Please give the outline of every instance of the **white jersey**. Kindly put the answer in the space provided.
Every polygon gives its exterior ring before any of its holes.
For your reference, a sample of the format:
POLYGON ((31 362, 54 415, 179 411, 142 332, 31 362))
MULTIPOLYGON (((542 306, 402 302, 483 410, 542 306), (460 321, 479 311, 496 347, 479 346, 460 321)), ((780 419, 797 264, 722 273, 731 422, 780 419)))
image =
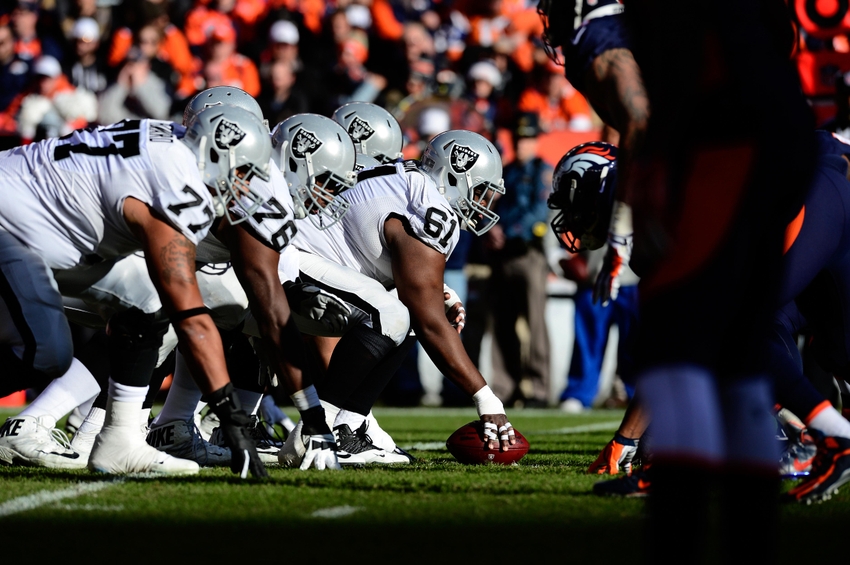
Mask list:
POLYGON ((5 195, 0 211, 0 226, 42 257, 48 266, 55 269, 68 269, 84 263, 128 255, 142 247, 126 224, 123 213, 124 199, 133 197, 147 204, 196 245, 207 233, 215 217, 212 196, 202 180, 193 152, 179 140, 185 129, 176 123, 153 120, 130 120, 94 129, 79 130, 61 138, 54 138, 0 153, 0 189, 5 195))
MULTIPOLYGON (((274 163, 270 161, 270 178, 267 182, 255 176, 251 181, 251 189, 266 201, 253 215, 244 220, 256 237, 277 251, 282 253, 298 231, 295 221, 292 199, 283 174, 274 163)), ((210 233, 198 246, 196 260, 203 264, 225 263, 230 261, 230 250, 210 233)), ((244 218, 246 213, 243 208, 234 204, 230 209, 237 217, 244 218)), ((246 201, 246 207, 250 204, 246 201)))
POLYGON ((342 220, 327 230, 320 231, 311 226, 302 228, 295 240, 295 246, 303 251, 314 254, 356 270, 381 283, 388 289, 394 287, 391 259, 384 232, 384 223, 394 217, 402 222, 408 234, 448 257, 458 242, 459 232, 457 217, 445 198, 439 192, 434 182, 417 168, 414 162, 384 165, 360 172, 357 184, 341 195, 352 205, 342 220))

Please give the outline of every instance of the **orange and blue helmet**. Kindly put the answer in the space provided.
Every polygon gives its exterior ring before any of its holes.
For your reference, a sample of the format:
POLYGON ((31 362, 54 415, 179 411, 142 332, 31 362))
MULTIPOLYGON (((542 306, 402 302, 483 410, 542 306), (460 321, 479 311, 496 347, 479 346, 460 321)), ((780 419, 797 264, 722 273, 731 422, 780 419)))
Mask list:
POLYGON ((554 232, 569 251, 575 253, 585 249, 598 249, 606 243, 616 189, 616 171, 617 147, 604 142, 594 141, 575 146, 561 158, 553 174, 553 189, 548 201, 548 208, 559 211, 551 223, 554 232))

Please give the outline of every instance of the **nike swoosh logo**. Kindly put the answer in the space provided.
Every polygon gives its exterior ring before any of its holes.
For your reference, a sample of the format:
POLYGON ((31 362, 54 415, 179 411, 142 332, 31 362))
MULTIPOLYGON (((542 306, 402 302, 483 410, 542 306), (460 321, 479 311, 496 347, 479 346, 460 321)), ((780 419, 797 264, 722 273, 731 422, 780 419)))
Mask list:
POLYGON ((347 459, 353 456, 352 455, 347 453, 345 453, 337 452, 337 457, 340 459, 347 459))
POLYGON ((49 455, 54 455, 64 457, 70 459, 78 459, 80 455, 79 453, 67 453, 53 452, 49 452, 38 450, 39 453, 43 453, 49 455))

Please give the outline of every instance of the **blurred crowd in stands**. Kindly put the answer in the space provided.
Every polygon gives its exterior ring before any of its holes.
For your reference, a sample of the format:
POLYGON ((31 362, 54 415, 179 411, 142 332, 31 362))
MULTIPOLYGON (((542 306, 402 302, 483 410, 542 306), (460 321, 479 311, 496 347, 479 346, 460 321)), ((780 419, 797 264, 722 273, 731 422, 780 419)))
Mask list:
POLYGON ((0 134, 3 148, 65 133, 83 125, 111 123, 124 118, 145 117, 164 119, 179 117, 187 99, 204 87, 234 85, 257 97, 272 125, 300 111, 330 115, 340 104, 354 100, 373 102, 390 110, 401 122, 408 142, 404 155, 415 158, 428 131, 448 123, 449 127, 469 129, 497 141, 499 128, 510 132, 518 111, 538 114, 542 131, 588 131, 594 127, 593 114, 585 100, 564 78, 562 68, 549 61, 539 37, 543 27, 531 0, 14 0, 0 10, 0 134))

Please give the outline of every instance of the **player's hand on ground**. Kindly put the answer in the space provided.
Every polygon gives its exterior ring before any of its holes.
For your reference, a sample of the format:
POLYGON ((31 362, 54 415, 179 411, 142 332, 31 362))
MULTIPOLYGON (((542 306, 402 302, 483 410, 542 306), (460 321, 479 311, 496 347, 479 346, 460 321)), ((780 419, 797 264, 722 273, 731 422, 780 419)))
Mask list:
POLYGON ((256 478, 268 478, 268 473, 256 450, 255 444, 248 431, 250 419, 245 413, 240 411, 242 418, 238 417, 240 413, 233 414, 228 424, 222 421, 220 425, 226 446, 231 449, 231 471, 239 475, 243 479, 247 478, 249 473, 256 478))
POLYGON ((337 447, 333 434, 315 434, 311 435, 302 435, 302 441, 306 449, 300 468, 302 470, 306 470, 312 467, 318 470, 337 470, 341 469, 337 456, 337 447))
POLYGON ((615 436, 605 447, 594 462, 588 469, 587 472, 593 474, 606 474, 615 475, 622 471, 628 474, 631 473, 632 462, 637 452, 639 440, 626 438, 616 433, 615 436))
POLYGON ((483 414, 480 418, 483 423, 483 427, 485 440, 488 444, 489 449, 499 449, 502 451, 507 451, 510 445, 514 445, 516 441, 515 433, 505 414, 483 414))
POLYGON ((624 266, 628 264, 631 255, 632 243, 632 236, 617 236, 609 233, 608 246, 601 269, 594 284, 593 297, 594 302, 607 306, 611 300, 617 300, 620 284, 619 278, 624 266))

